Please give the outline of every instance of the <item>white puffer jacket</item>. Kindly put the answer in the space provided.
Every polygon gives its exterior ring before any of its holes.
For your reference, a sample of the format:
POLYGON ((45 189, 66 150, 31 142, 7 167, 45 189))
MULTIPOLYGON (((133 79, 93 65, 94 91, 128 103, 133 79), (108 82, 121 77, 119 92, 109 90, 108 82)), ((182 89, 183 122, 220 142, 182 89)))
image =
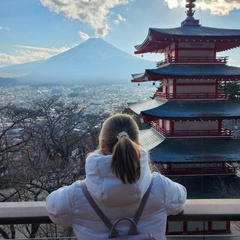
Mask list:
MULTIPOLYGON (((152 175, 148 163, 148 154, 145 150, 141 149, 141 178, 134 184, 123 184, 112 172, 110 167, 111 163, 111 155, 104 156, 96 151, 88 156, 86 160, 86 179, 84 180, 90 193, 98 205, 112 223, 118 218, 127 216, 133 218, 141 200, 149 185, 153 176, 153 185, 147 202, 137 226, 140 233, 152 233, 154 237, 160 240, 165 239, 165 233, 167 216, 177 214, 183 210, 186 198, 186 189, 181 185, 171 180, 160 174, 155 172, 152 175)), ((60 188, 49 195, 46 200, 46 206, 50 217, 53 222, 60 225, 72 226, 78 240, 92 240, 107 239, 109 231, 92 208, 82 192, 80 185, 80 181, 76 181, 72 185, 60 188)), ((120 235, 126 235, 129 229, 129 224, 125 221, 118 225, 117 229, 120 235)))

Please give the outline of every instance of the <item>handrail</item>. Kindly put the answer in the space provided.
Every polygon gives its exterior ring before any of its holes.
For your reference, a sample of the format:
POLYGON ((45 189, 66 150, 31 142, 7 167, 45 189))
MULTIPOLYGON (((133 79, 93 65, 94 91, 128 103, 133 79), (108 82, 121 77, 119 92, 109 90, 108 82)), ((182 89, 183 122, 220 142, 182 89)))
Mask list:
POLYGON ((175 131, 166 130, 163 128, 157 123, 153 121, 150 122, 150 123, 153 129, 154 129, 165 137, 172 137, 193 136, 197 137, 198 136, 202 137, 204 136, 208 136, 208 137, 212 136, 227 137, 232 136, 232 132, 230 129, 226 129, 222 128, 221 131, 217 130, 173 130, 175 131))
POLYGON ((38 201, 34 202, 1 202, 0 205, 0 225, 11 224, 30 224, 51 223, 51 221, 47 213, 44 201, 38 201))
POLYGON ((194 56, 190 56, 188 57, 180 57, 177 59, 174 58, 176 57, 170 57, 160 61, 156 62, 156 66, 159 67, 163 65, 163 64, 172 63, 196 63, 207 64, 211 63, 220 64, 226 64, 228 61, 228 56, 224 57, 216 57, 198 56, 199 57, 194 56))
POLYGON ((228 93, 201 93, 203 92, 195 93, 175 93, 177 94, 169 93, 159 92, 155 92, 154 97, 157 99, 162 99, 160 98, 167 99, 173 99, 171 100, 178 99, 178 100, 180 99, 184 100, 185 99, 212 99, 217 100, 228 99, 229 95, 228 93))
MULTIPOLYGON (((184 211, 177 215, 168 217, 168 221, 240 221, 240 199, 187 199, 184 211)), ((0 225, 13 224, 30 224, 51 223, 46 210, 44 201, 39 201, 35 202, 0 202, 0 225)))

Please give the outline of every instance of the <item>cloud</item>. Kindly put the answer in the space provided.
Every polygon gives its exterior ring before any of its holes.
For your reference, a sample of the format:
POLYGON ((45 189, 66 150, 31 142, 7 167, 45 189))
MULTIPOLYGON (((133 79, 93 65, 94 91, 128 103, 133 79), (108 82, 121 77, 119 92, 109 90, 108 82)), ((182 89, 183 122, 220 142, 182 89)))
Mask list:
POLYGON ((0 26, 0 31, 8 31, 9 33, 10 29, 11 28, 6 27, 0 26))
POLYGON ((23 63, 36 61, 43 60, 47 59, 59 53, 60 53, 70 49, 66 47, 56 48, 44 48, 28 46, 18 45, 11 45, 13 46, 15 50, 15 54, 9 54, 0 52, 0 67, 6 66, 14 64, 19 64, 23 63))
POLYGON ((120 23, 120 22, 124 22, 127 20, 119 14, 117 14, 117 19, 114 20, 114 22, 116 25, 120 23))
POLYGON ((110 10, 117 6, 121 5, 125 5, 129 4, 132 0, 79 0, 75 1, 71 0, 40 0, 41 4, 45 7, 49 8, 52 11, 58 14, 62 13, 66 17, 70 19, 77 20, 81 21, 81 22, 89 24, 94 31, 96 36, 100 36, 102 37, 106 36, 111 28, 108 19, 109 15, 111 11, 110 10))
POLYGON ((208 10, 214 15, 228 15, 230 11, 240 9, 240 2, 239 0, 235 1, 231 0, 215 0, 217 1, 210 0, 206 0, 202 2, 201 3, 199 7, 203 10, 208 10))
POLYGON ((177 6, 183 6, 181 7, 185 6, 186 1, 184 0, 183 1, 179 0, 165 0, 166 3, 167 1, 168 7, 171 9, 179 7, 177 6))
POLYGON ((39 52, 41 51, 36 52, 36 51, 23 50, 16 53, 19 55, 13 55, 5 53, 1 53, 0 51, 0 67, 15 64, 19 64, 29 62, 41 60, 47 59, 48 58, 52 56, 50 55, 45 52, 39 52))
MULTIPOLYGON (((203 0, 198 3, 199 2, 195 2, 196 6, 196 10, 198 8, 203 10, 207 10, 211 12, 212 15, 228 15, 230 11, 240 9, 240 0, 203 0)), ((185 8, 186 2, 185 0, 165 0, 165 1, 168 5, 169 8, 175 8, 180 6, 185 8)))
POLYGON ((60 53, 66 51, 70 49, 69 47, 53 48, 47 48, 37 47, 31 46, 17 45, 13 45, 11 46, 24 49, 28 49, 42 51, 57 53, 60 53))
POLYGON ((83 39, 85 42, 85 40, 89 39, 89 35, 80 31, 78 33, 81 39, 83 39))

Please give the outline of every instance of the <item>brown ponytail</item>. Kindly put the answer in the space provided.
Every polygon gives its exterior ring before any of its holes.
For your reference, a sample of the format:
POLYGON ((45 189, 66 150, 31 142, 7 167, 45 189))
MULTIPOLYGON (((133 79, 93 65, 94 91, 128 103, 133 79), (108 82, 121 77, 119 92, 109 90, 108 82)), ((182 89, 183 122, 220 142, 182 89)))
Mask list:
POLYGON ((112 155, 112 160, 111 167, 116 176, 121 179, 123 183, 135 183, 139 179, 140 175, 140 167, 139 134, 139 129, 136 123, 132 117, 128 115, 124 114, 118 114, 109 118, 104 122, 99 138, 99 145, 104 144, 112 155), (119 134, 123 132, 125 133, 123 135, 119 134))
POLYGON ((126 183, 126 181, 130 183, 135 183, 138 178, 139 180, 140 174, 140 160, 139 162, 140 157, 139 146, 128 137, 123 136, 125 137, 121 137, 113 149, 112 162, 111 166, 116 175, 121 179, 123 183, 126 183))

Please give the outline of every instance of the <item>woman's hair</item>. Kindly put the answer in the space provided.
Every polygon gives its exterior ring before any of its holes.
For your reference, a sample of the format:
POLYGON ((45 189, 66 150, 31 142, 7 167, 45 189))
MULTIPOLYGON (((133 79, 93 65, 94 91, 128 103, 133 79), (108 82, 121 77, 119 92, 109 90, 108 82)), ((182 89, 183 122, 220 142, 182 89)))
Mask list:
POLYGON ((139 129, 137 124, 132 117, 126 114, 116 114, 107 119, 103 124, 99 137, 99 145, 104 144, 105 146, 112 155, 112 160, 111 167, 116 176, 121 179, 123 183, 135 183, 139 179, 140 175, 140 168, 139 133, 139 129))

